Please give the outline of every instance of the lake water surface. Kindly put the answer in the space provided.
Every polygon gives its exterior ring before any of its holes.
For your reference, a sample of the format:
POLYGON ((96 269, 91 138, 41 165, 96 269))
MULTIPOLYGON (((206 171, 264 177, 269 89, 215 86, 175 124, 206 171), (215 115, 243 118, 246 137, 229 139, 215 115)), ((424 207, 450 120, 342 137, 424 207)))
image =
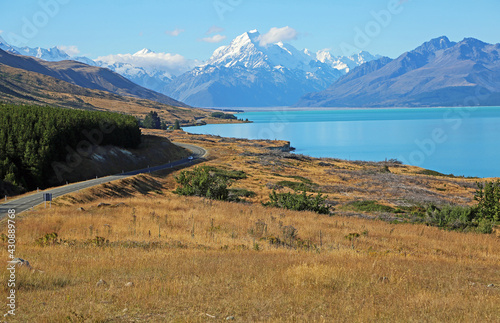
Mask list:
POLYGON ((255 139, 278 139, 290 141, 297 153, 318 157, 330 157, 353 160, 381 161, 387 159, 395 158, 406 164, 418 166, 449 174, 484 177, 500 177, 500 107, 472 107, 468 108, 368 109, 302 110, 280 110, 247 112, 238 114, 238 118, 247 118, 254 123, 211 125, 185 128, 189 133, 218 135, 228 137, 255 139))

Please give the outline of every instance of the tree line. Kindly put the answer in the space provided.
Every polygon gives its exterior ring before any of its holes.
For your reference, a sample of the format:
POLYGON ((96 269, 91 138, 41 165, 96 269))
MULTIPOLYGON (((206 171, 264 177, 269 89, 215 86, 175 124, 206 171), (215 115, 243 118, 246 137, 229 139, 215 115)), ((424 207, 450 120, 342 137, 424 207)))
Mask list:
POLYGON ((48 178, 54 175, 53 163, 57 161, 65 161, 70 151, 88 151, 90 146, 97 146, 112 145, 127 148, 135 148, 141 143, 141 131, 136 117, 116 113, 54 108, 55 107, 23 106, 0 103, 0 179, 19 187, 23 190, 32 190, 38 187, 43 188, 48 178))

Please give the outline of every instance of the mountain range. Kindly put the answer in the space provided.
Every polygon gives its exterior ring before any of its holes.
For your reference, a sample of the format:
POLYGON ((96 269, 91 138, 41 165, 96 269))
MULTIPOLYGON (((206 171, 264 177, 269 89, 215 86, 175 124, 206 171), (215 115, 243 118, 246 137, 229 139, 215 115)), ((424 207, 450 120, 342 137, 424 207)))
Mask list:
POLYGON ((155 52, 145 49, 133 54, 123 54, 100 57, 94 61, 84 57, 71 57, 58 47, 48 49, 10 46, 0 36, 0 64, 10 67, 46 75, 84 88, 150 100, 176 106, 187 106, 182 101, 193 106, 206 107, 248 107, 271 106, 334 107, 409 107, 444 106, 500 105, 500 44, 488 44, 473 38, 466 38, 459 42, 454 42, 443 36, 429 41, 411 51, 405 53, 394 59, 372 55, 364 51, 350 57, 334 57, 327 49, 313 53, 306 49, 298 50, 289 44, 280 43, 263 44, 259 32, 254 30, 236 37, 229 45, 218 48, 206 62, 185 60, 182 56, 155 52))
POLYGON ((453 42, 443 36, 425 43, 413 50, 405 53, 395 59, 383 58, 366 63, 336 81, 327 89, 318 93, 306 94, 296 105, 303 107, 414 107, 500 105, 500 44, 488 44, 473 38, 466 38, 459 42, 453 42))
POLYGON ((325 49, 312 54, 307 49, 300 51, 289 44, 280 43, 261 45, 259 32, 254 30, 236 37, 229 45, 218 48, 206 62, 185 59, 178 55, 154 52, 148 49, 144 49, 133 54, 123 54, 103 56, 94 60, 84 57, 72 57, 57 47, 48 49, 11 46, 0 37, 0 48, 12 53, 26 55, 50 61, 73 60, 97 67, 104 67, 113 71, 141 86, 174 98, 193 106, 206 107, 280 106, 292 105, 304 94, 325 89, 337 79, 359 65, 379 57, 362 51, 358 55, 334 57, 325 49))
POLYGON ((377 58, 366 52, 362 52, 355 57, 333 58, 330 53, 323 51, 315 55, 306 50, 299 51, 291 45, 280 42, 264 45, 260 42, 261 36, 257 29, 236 37, 229 45, 218 48, 207 62, 173 79, 165 88, 163 92, 188 104, 196 106, 215 107, 239 107, 286 106, 294 104, 303 95, 309 92, 323 90, 346 73, 349 69, 365 62, 377 58))
MULTIPOLYGON (((197 119, 204 118, 210 115, 210 111, 206 111, 189 107, 182 107, 165 104, 143 98, 113 93, 108 90, 94 89, 74 84, 75 80, 84 79, 80 84, 91 85, 93 80, 99 83, 99 75, 90 72, 79 75, 79 70, 73 71, 73 76, 66 81, 59 79, 65 75, 47 69, 43 64, 50 63, 34 58, 8 53, 0 49, 0 101, 7 103, 33 105, 46 105, 62 107, 116 112, 129 114, 142 118, 152 110, 157 112, 163 120, 173 123, 177 119, 183 124, 193 124, 197 119)), ((123 77, 117 76, 107 78, 107 84, 113 86, 111 90, 118 92, 126 91, 128 88, 120 89, 120 84, 129 85, 130 81, 122 82, 123 77)), ((63 66, 67 63, 71 65, 75 61, 56 62, 59 66, 63 66)), ((149 94, 147 92, 137 92, 137 94, 149 94)), ((99 87, 98 83, 91 87, 99 87)), ((101 69, 94 70, 98 73, 101 69)), ((107 73, 114 73, 108 70, 107 73)))
POLYGON ((0 48, 0 64, 7 66, 41 74, 48 76, 79 86, 90 89, 110 92, 119 95, 151 100, 168 105, 185 107, 186 105, 160 93, 144 88, 117 74, 108 69, 95 66, 91 66, 74 60, 65 60, 52 62, 28 56, 19 55, 12 51, 6 52, 0 48))

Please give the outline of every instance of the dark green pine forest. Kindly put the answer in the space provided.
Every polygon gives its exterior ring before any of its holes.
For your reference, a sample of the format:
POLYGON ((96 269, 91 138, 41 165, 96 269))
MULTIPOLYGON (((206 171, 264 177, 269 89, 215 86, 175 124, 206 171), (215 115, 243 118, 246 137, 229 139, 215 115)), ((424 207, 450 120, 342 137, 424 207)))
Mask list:
POLYGON ((48 179, 55 174, 54 166, 57 161, 67 162, 72 151, 85 155, 92 146, 99 146, 112 145, 125 148, 135 148, 141 143, 141 132, 138 121, 135 117, 116 113, 90 111, 34 106, 22 106, 7 104, 0 104, 0 180, 1 184, 14 186, 20 191, 32 190, 38 187, 43 188, 48 179))

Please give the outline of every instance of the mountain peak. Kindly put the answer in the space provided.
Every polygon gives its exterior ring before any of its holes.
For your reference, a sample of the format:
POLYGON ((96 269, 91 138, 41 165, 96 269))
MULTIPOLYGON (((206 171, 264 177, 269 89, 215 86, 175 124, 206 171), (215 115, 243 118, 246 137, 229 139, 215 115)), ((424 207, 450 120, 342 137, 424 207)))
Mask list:
POLYGON ((137 56, 146 55, 148 54, 155 53, 155 52, 149 49, 145 48, 139 51, 132 55, 137 56))
POLYGON ((16 54, 19 54, 19 52, 17 51, 11 46, 0 36, 0 49, 1 49, 8 52, 16 54))
POLYGON ((232 41, 230 46, 235 45, 242 45, 252 43, 252 44, 257 45, 260 37, 260 33, 255 29, 250 31, 249 31, 242 34, 238 36, 232 41))
POLYGON ((484 47, 484 46, 488 45, 488 44, 482 41, 475 38, 469 37, 464 39, 458 43, 461 44, 466 44, 470 46, 484 47))
POLYGON ((446 36, 442 36, 437 38, 432 39, 429 41, 424 43, 420 46, 416 48, 413 52, 424 53, 431 53, 435 52, 439 50, 447 49, 455 45, 457 43, 455 42, 451 42, 446 36))

